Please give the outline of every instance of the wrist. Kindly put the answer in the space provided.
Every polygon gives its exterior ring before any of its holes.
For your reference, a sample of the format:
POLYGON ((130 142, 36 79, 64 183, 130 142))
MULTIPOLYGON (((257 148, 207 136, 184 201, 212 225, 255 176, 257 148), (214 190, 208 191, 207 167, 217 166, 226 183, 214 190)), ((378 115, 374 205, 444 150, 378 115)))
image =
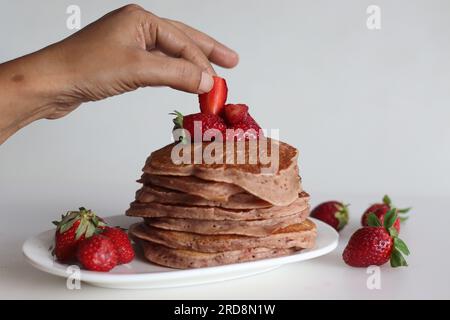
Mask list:
POLYGON ((33 121, 45 118, 50 118, 58 108, 59 103, 58 98, 66 85, 64 77, 63 66, 60 60, 57 56, 57 51, 50 47, 40 51, 5 63, 0 65, 0 86, 2 90, 0 105, 0 109, 2 117, 0 117, 0 144, 16 131, 33 121))

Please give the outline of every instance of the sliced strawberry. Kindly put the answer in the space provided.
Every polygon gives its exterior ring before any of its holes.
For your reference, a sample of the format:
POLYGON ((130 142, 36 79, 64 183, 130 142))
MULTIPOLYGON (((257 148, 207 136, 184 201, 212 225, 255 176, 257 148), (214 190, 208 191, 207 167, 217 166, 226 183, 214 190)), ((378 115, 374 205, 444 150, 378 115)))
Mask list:
POLYGON ((210 92, 199 95, 200 109, 202 113, 209 114, 219 115, 222 111, 226 101, 227 97, 228 90, 227 85, 225 79, 215 76, 214 77, 214 86, 210 92))
POLYGON ((241 122, 245 122, 246 119, 248 115, 248 106, 244 104, 226 104, 223 111, 224 113, 224 117, 226 121, 229 125, 233 125, 238 123, 241 122))
POLYGON ((227 130, 227 134, 226 139, 229 140, 241 141, 248 140, 255 140, 264 135, 263 134, 261 128, 256 121, 252 118, 250 114, 247 114, 246 119, 231 126, 227 129, 233 129, 232 134, 227 130))

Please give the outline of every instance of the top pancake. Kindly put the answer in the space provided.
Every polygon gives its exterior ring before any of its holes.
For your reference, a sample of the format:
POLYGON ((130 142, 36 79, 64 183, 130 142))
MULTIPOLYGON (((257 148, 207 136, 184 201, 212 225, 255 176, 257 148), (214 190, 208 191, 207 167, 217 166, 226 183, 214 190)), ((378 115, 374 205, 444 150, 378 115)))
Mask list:
MULTIPOLYGON (((220 143, 224 148, 222 160, 223 163, 206 163, 201 156, 202 151, 206 152, 207 148, 219 144, 212 142, 206 142, 198 144, 189 144, 185 152, 190 152, 190 163, 177 164, 172 161, 172 151, 177 151, 180 157, 186 156, 181 148, 181 144, 171 144, 153 152, 148 158, 143 169, 144 173, 155 175, 182 176, 194 176, 201 179, 232 184, 237 186, 265 201, 278 206, 287 205, 293 202, 301 191, 297 165, 298 153, 297 149, 283 142, 267 138, 267 150, 261 149, 254 158, 251 153, 252 147, 249 142, 245 142, 245 148, 238 148, 239 144, 234 144, 233 149, 226 143, 220 143), (198 154, 200 150, 199 163, 194 163, 194 154, 198 154), (234 157, 232 164, 228 160, 231 153, 234 157), (238 158, 245 159, 244 163, 237 163, 238 158), (264 159, 271 159, 270 163, 266 164, 264 159), (275 157, 277 149, 279 156, 275 157)), ((258 144, 264 140, 258 140, 258 144)))

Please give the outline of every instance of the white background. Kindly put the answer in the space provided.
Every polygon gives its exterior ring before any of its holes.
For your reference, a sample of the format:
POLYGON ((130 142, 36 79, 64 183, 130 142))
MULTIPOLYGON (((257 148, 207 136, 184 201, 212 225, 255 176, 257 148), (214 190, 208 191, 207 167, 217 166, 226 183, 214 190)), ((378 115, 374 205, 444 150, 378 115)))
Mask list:
MULTIPOLYGON (((437 259, 439 248, 450 245, 445 227, 449 226, 445 204, 450 195, 450 1, 363 1, 255 1, 171 1, 136 1, 156 14, 183 21, 210 34, 240 53, 240 64, 233 70, 217 70, 229 82, 229 101, 247 103, 253 115, 264 128, 280 128, 281 138, 301 149, 300 164, 304 187, 312 194, 314 204, 332 197, 352 203, 353 225, 349 226, 348 235, 356 228, 360 213, 368 203, 376 201, 388 192, 399 204, 415 206, 414 215, 405 227, 405 241, 416 242, 416 266, 421 265, 420 273, 413 265, 408 269, 409 279, 420 278, 417 294, 412 289, 388 292, 392 297, 407 296, 418 297, 421 291, 424 297, 450 297, 450 280, 448 275, 431 285, 426 275, 431 273, 430 265, 437 259), (381 6, 382 29, 374 31, 366 28, 366 9, 371 3, 381 6)), ((133 197, 144 160, 151 151, 168 143, 172 124, 168 113, 175 108, 184 113, 198 112, 197 97, 168 89, 148 88, 99 102, 86 104, 65 118, 55 121, 44 120, 36 122, 17 133, 0 147, 0 208, 2 216, 0 258, 0 294, 5 297, 15 294, 19 297, 32 292, 24 285, 15 291, 11 287, 19 279, 18 269, 36 281, 41 274, 25 265, 20 256, 20 244, 29 235, 50 228, 50 221, 67 210, 84 205, 103 215, 122 214, 133 197)), ((72 3, 81 6, 83 26, 127 1, 61 1, 10 1, 0 0, 0 62, 29 53, 72 34, 66 27, 66 7, 72 3)), ((336 254, 334 259, 326 257, 325 263, 334 263, 341 272, 364 275, 364 271, 345 268, 336 254)), ((327 289, 314 286, 310 297, 320 297, 327 289)), ((340 291, 323 297, 350 297, 340 291)), ((281 280, 273 276, 258 276, 265 281, 281 280)), ((278 270, 279 278, 293 276, 278 270)), ((49 286, 58 280, 48 276, 49 286)), ((448 258, 439 264, 449 267, 448 258)), ((308 297, 299 294, 285 297, 308 297)))

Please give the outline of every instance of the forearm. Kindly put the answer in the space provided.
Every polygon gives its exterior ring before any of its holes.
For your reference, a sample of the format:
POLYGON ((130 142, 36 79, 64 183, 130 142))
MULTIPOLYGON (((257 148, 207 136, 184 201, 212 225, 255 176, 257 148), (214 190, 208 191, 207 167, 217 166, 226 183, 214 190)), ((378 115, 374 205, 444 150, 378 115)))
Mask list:
POLYGON ((63 75, 61 71, 61 63, 57 56, 57 51, 50 47, 34 53, 2 64, 0 64, 0 144, 21 128, 36 120, 50 117, 58 107, 58 95, 61 90, 64 83, 63 75))
POLYGON ((136 5, 127 5, 106 15, 90 25, 60 42, 34 53, 0 65, 0 144, 21 128, 36 120, 46 118, 54 119, 68 114, 83 102, 99 100, 148 86, 165 86, 197 94, 209 92, 214 82, 212 76, 215 72, 210 62, 229 68, 234 67, 238 62, 237 54, 209 36, 182 23, 161 18, 136 5))

